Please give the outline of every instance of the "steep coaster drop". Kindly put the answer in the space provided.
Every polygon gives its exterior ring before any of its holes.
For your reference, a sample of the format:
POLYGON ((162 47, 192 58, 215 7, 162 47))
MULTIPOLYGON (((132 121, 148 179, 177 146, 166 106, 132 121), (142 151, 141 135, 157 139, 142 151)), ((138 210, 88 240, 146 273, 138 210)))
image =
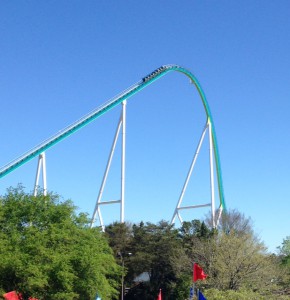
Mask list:
MULTIPOLYGON (((125 118, 125 104, 128 99, 155 81, 172 71, 176 71, 185 74, 195 86, 201 98, 207 118, 206 126, 203 132, 187 176, 179 199, 172 218, 173 224, 177 215, 181 223, 182 221, 180 214, 180 210, 185 209, 189 209, 207 206, 211 206, 212 212, 213 227, 216 227, 221 212, 226 209, 224 195, 220 161, 216 134, 212 116, 210 110, 209 106, 204 93, 199 83, 194 75, 186 69, 177 65, 164 65, 154 71, 132 86, 75 122, 62 130, 50 138, 46 140, 11 162, 4 166, 0 170, 0 178, 4 177, 21 166, 29 161, 33 158, 39 155, 39 159, 45 159, 44 152, 99 117, 115 107, 119 104, 123 102, 123 113, 118 126, 119 130, 122 124, 124 128, 125 118), (204 136, 207 130, 209 131, 210 153, 211 175, 211 203, 185 207, 181 207, 181 202, 194 166, 197 157, 198 151, 203 141, 204 136), (214 189, 213 159, 212 154, 214 155, 215 166, 217 181, 219 196, 219 212, 217 218, 215 215, 214 189)), ((92 226, 98 213, 100 221, 100 225, 104 227, 100 211, 100 204, 111 204, 102 202, 99 197, 93 215, 92 222, 92 226)), ((124 223, 124 194, 122 191, 121 199, 113 202, 121 204, 121 210, 120 221, 124 223)), ((116 133, 115 141, 118 135, 116 133)))

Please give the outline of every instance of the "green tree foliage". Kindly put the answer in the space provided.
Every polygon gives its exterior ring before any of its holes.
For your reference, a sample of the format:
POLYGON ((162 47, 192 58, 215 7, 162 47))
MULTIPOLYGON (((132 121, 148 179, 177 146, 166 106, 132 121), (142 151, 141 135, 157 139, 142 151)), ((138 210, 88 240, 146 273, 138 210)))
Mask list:
MULTIPOLYGON (((133 225, 132 229, 123 230, 122 224, 112 224, 107 232, 110 239, 110 243, 113 244, 117 241, 111 241, 116 236, 116 232, 120 232, 121 246, 118 248, 125 250, 122 255, 125 262, 125 267, 127 271, 126 281, 126 285, 133 287, 130 292, 126 295, 126 299, 156 299, 159 289, 162 288, 163 299, 184 299, 188 296, 188 292, 191 279, 190 271, 191 267, 182 245, 182 241, 177 230, 171 225, 164 221, 160 221, 158 224, 146 223, 146 225, 142 222, 138 225, 133 225), (150 279, 149 282, 144 282, 136 286, 133 279, 144 272, 147 273, 150 279), (126 255, 126 251, 133 254, 130 256, 126 255), (124 234, 124 232, 130 232, 130 234, 124 234), (183 286, 186 280, 186 288, 183 286)), ((118 249, 116 245, 113 246, 118 249)))
POLYGON ((238 290, 242 288, 246 288, 254 291, 263 287, 264 291, 274 288, 273 280, 277 277, 278 271, 273 257, 266 252, 266 248, 254 234, 253 227, 249 218, 247 218, 242 214, 234 210, 229 212, 223 216, 217 230, 211 232, 208 238, 199 238, 195 232, 193 244, 196 245, 191 248, 191 258, 195 261, 199 262, 206 270, 209 278, 204 282, 199 284, 208 288, 216 288, 220 290, 238 290))
POLYGON ((112 252, 103 234, 96 228, 90 229, 88 225, 89 221, 85 214, 75 214, 75 208, 70 201, 61 202, 58 195, 39 196, 35 197, 24 192, 23 188, 19 187, 15 189, 10 188, 5 196, 0 198, 0 284, 3 291, 17 290, 22 292, 25 297, 31 296, 47 300, 54 300, 95 299, 97 291, 105 299, 114 299, 118 293, 117 288, 121 270, 115 262, 112 252))
POLYGON ((196 220, 189 222, 184 222, 180 229, 175 228, 167 222, 162 221, 157 224, 148 223, 130 226, 116 223, 109 227, 110 236, 116 241, 109 243, 116 249, 122 249, 132 253, 132 256, 125 258, 126 280, 126 285, 132 287, 125 299, 155 299, 161 287, 164 299, 188 299, 189 288, 192 284, 192 263, 196 262, 203 267, 208 276, 207 280, 197 282, 195 286, 209 292, 209 299, 246 299, 247 295, 256 299, 264 299, 264 297, 282 297, 278 286, 281 281, 281 274, 277 257, 268 253, 263 243, 255 236, 251 220, 243 215, 236 211, 231 211, 223 217, 218 229, 211 229, 203 222, 196 220), (149 274, 149 282, 143 282, 139 284, 134 283, 134 278, 144 272, 149 274))
POLYGON ((138 263, 139 272, 148 272, 150 276, 150 287, 153 295, 157 294, 160 288, 162 288, 164 299, 176 299, 174 296, 174 291, 179 278, 180 278, 184 272, 189 266, 190 269, 190 263, 183 249, 181 240, 178 234, 178 230, 174 229, 173 226, 164 221, 160 221, 157 225, 151 223, 147 223, 146 226, 135 226, 134 231, 134 236, 138 237, 134 245, 134 252, 136 256, 141 258, 138 263))
MULTIPOLYGON (((254 236, 254 233, 253 226, 251 218, 245 216, 245 215, 238 211, 234 209, 235 210, 229 210, 228 212, 221 215, 221 218, 217 228, 219 232, 229 233, 230 232, 234 232, 236 236, 237 235, 242 235, 249 234, 253 236, 254 236)), ((208 217, 206 221, 207 224, 210 224, 210 218, 208 217)))
POLYGON ((237 291, 244 288, 250 291, 259 291, 265 294, 276 289, 280 271, 275 257, 267 253, 267 249, 264 245, 254 234, 253 228, 250 219, 236 211, 229 211, 222 219, 217 231, 213 234, 211 238, 204 240, 200 240, 198 246, 192 248, 192 256, 201 261, 208 273, 208 280, 199 284, 208 288, 216 288, 220 290, 233 290, 237 291))
POLYGON ((216 289, 208 289, 203 292, 203 293, 207 299, 214 300, 289 300, 289 297, 285 295, 261 295, 260 293, 251 291, 252 290, 238 290, 240 291, 228 290, 224 291, 216 289))
POLYGON ((238 290, 245 287, 255 290, 262 287, 264 289, 272 285, 272 279, 276 277, 276 268, 272 260, 271 256, 266 253, 266 249, 263 244, 259 242, 249 234, 237 235, 233 232, 226 234, 222 232, 213 240, 214 246, 210 248, 215 252, 210 254, 212 261, 209 270, 211 276, 209 276, 209 283, 213 287, 223 290, 238 290))
POLYGON ((255 236, 251 220, 235 210, 229 212, 223 217, 217 230, 211 230, 204 223, 197 220, 190 222, 184 222, 180 232, 186 252, 191 261, 199 263, 204 269, 208 275, 208 280, 197 283, 197 287, 215 288, 224 291, 228 290, 238 291, 242 289, 256 293, 258 290, 260 295, 268 295, 272 294, 278 296, 281 292, 281 280, 283 273, 277 261, 277 257, 268 253, 266 248, 262 242, 255 236))
MULTIPOLYGON (((124 299, 143 299, 147 300, 156 299, 159 289, 162 288, 163 299, 183 300, 188 298, 189 288, 192 284, 192 263, 197 262, 208 275, 207 280, 197 282, 196 287, 208 292, 208 299, 268 299, 284 299, 286 281, 279 263, 278 257, 268 253, 263 243, 255 236, 251 220, 237 211, 229 211, 227 215, 223 217, 217 229, 212 229, 207 226, 207 222, 196 220, 189 222, 184 222, 180 229, 175 228, 164 221, 155 224, 142 222, 138 225, 129 226, 125 229, 123 224, 113 224, 109 229, 110 235, 115 241, 109 243, 116 249, 132 252, 132 256, 126 258, 125 262, 126 276, 126 285, 132 288, 124 299), (134 283, 134 278, 146 271, 150 278, 149 282, 143 282, 139 284, 134 283), (118 248, 117 244, 123 245, 118 248)), ((281 255, 284 259, 288 254, 287 242, 284 242, 281 248, 281 255)))
POLYGON ((209 229, 205 223, 198 220, 193 220, 190 222, 183 222, 182 226, 179 231, 180 236, 182 240, 183 247, 192 264, 195 262, 205 262, 208 258, 207 252, 211 250, 210 246, 213 237, 217 232, 213 229, 209 229), (203 251, 197 250, 199 249, 203 249, 203 251), (207 250, 205 253, 204 251, 207 250), (204 246, 207 245, 207 247, 204 246))
POLYGON ((115 222, 112 224, 108 225, 105 229, 105 233, 108 239, 110 247, 113 249, 114 254, 116 258, 120 258, 120 255, 125 254, 123 255, 130 253, 131 246, 132 240, 132 228, 131 224, 127 223, 123 223, 115 222))
POLYGON ((282 288, 280 291, 281 294, 288 294, 290 299, 290 236, 288 236, 282 241, 282 246, 278 247, 280 262, 281 260, 281 266, 282 272, 283 272, 280 280, 280 284, 282 288))
POLYGON ((290 266, 290 236, 288 236, 283 240, 282 245, 283 246, 278 247, 279 253, 279 254, 282 258, 282 260, 283 264, 288 265, 290 266))

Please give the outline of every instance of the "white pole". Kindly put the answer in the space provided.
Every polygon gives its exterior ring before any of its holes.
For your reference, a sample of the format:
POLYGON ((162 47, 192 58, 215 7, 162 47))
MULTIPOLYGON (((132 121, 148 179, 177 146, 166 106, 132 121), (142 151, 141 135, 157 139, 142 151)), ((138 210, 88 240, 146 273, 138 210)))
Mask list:
MULTIPOLYGON (((184 184, 182 190, 176 207, 171 221, 171 224, 173 224, 177 214, 178 216, 178 209, 180 206, 185 192, 189 181, 198 156, 203 140, 208 127, 208 122, 205 126, 201 136, 194 156, 189 170, 184 184)), ((179 218, 180 220, 180 217, 179 218)))
POLYGON ((34 192, 34 196, 38 196, 37 195, 39 180, 41 165, 41 153, 38 158, 38 162, 36 175, 35 179, 34 192))
POLYGON ((125 149, 126 143, 125 145, 126 139, 126 106, 127 102, 125 99, 122 103, 122 156, 121 175, 121 201, 120 218, 120 222, 123 223, 124 223, 124 211, 125 193, 125 149))
POLYGON ((104 174, 99 192, 94 210, 91 222, 91 226, 89 227, 92 227, 95 221, 96 216, 97 212, 100 220, 100 225, 104 228, 103 220, 101 214, 99 207, 99 203, 100 204, 103 192, 106 182, 108 174, 111 164, 117 141, 122 123, 122 116, 121 116, 117 127, 114 139, 112 144, 110 154, 107 163, 106 168, 104 174))
POLYGON ((46 156, 44 151, 42 154, 42 170, 43 186, 43 193, 45 197, 47 194, 47 184, 46 169, 46 156))
POLYGON ((215 202, 214 181, 214 177, 213 158, 213 150, 212 133, 212 129, 211 125, 210 120, 208 120, 209 134, 209 143, 210 147, 209 151, 210 157, 210 177, 211 195, 211 201, 212 219, 212 227, 215 228, 216 228, 215 214, 215 202))
POLYGON ((34 191, 33 195, 36 196, 37 196, 38 190, 39 181, 41 169, 42 167, 42 171, 43 189, 43 193, 45 197, 47 194, 47 187, 46 170, 46 161, 45 152, 44 152, 39 155, 38 160, 37 170, 35 180, 34 191))

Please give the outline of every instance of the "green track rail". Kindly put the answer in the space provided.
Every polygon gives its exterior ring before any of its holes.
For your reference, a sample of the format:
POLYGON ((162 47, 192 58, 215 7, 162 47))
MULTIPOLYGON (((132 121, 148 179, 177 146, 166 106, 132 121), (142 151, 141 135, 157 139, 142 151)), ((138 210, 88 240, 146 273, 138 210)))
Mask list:
POLYGON ((217 141, 216 133, 212 116, 209 106, 204 93, 197 79, 191 72, 184 68, 177 65, 164 65, 154 71, 145 77, 140 81, 94 110, 88 114, 43 142, 30 150, 18 158, 12 161, 0 169, 0 178, 4 177, 11 172, 15 170, 35 157, 53 146, 87 125, 122 102, 128 99, 155 81, 172 71, 177 71, 182 73, 189 77, 191 81, 195 86, 199 93, 208 119, 212 126, 212 136, 216 166, 216 170, 219 194, 220 204, 224 210, 226 209, 224 195, 222 177, 220 160, 217 141))

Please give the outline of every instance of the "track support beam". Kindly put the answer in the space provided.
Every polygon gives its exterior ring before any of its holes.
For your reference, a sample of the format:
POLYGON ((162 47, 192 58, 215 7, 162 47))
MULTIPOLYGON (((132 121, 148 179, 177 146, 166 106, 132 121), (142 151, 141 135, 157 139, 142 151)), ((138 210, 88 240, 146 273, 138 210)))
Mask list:
POLYGON ((37 170, 35 180, 34 189, 34 193, 33 191, 34 196, 37 196, 39 188, 39 182, 41 170, 42 170, 42 175, 43 189, 43 193, 46 197, 47 193, 47 185, 46 166, 46 159, 45 152, 44 152, 39 155, 38 160, 37 170))
POLYGON ((171 222, 172 225, 175 221, 177 216, 181 224, 183 221, 180 212, 181 210, 190 209, 203 208, 201 207, 211 206, 211 211, 212 227, 216 229, 221 213, 218 214, 218 219, 216 219, 215 212, 216 211, 215 206, 215 196, 214 173, 214 160, 213 155, 214 151, 213 146, 212 130, 212 126, 209 117, 200 137, 193 159, 186 177, 185 181, 174 212, 171 222), (187 206, 181 206, 183 198, 185 193, 195 165, 202 145, 204 141, 204 137, 208 131, 209 143, 209 154, 210 176, 210 185, 211 203, 209 203, 187 206))
POLYGON ((120 204, 120 222, 123 223, 124 221, 124 214, 125 192, 125 151, 126 129, 126 105, 127 103, 125 99, 122 103, 122 110, 120 118, 117 127, 109 156, 107 162, 106 168, 103 177, 101 185, 99 191, 94 211, 92 217, 90 226, 92 227, 96 221, 97 215, 102 229, 104 232, 105 227, 100 207, 104 204, 108 205, 113 204, 120 204), (107 179, 111 165, 117 142, 120 132, 122 126, 122 147, 121 170, 121 191, 120 200, 115 200, 102 202, 102 198, 107 179))

